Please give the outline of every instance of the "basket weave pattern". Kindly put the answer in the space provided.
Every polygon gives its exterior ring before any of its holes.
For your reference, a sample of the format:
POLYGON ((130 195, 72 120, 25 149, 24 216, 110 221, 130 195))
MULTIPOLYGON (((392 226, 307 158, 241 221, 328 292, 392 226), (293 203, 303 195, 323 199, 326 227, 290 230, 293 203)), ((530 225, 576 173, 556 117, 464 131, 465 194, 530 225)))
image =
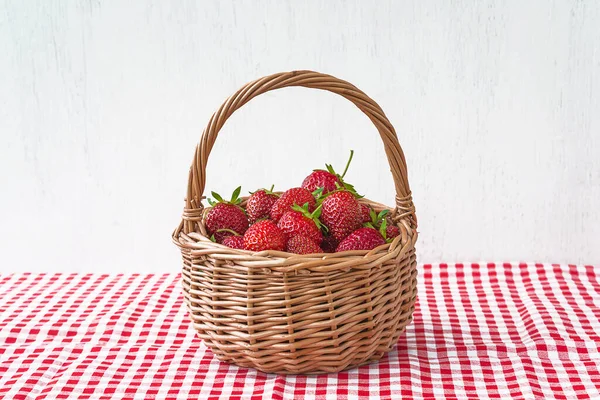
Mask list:
MULTIPOLYGON (((189 176, 186 202, 181 223, 173 234, 173 240, 180 249, 183 257, 183 292, 188 310, 198 335, 219 359, 242 366, 275 373, 308 373, 335 372, 377 360, 392 348, 412 317, 416 296, 416 261, 414 245, 417 239, 417 223, 408 182, 405 159, 393 127, 379 106, 355 86, 331 76, 309 71, 293 71, 268 76, 247 84, 226 100, 211 118, 196 149, 189 176), (350 100, 371 119, 381 136, 394 180, 396 192, 396 205, 390 214, 402 233, 390 243, 369 251, 350 251, 328 254, 297 255, 276 251, 251 252, 229 248, 209 240, 204 224, 204 217, 209 209, 202 206, 207 161, 219 131, 233 112, 255 97, 265 92, 291 86, 299 86, 330 91, 350 100)), ((392 208, 362 198, 377 211, 392 208)))

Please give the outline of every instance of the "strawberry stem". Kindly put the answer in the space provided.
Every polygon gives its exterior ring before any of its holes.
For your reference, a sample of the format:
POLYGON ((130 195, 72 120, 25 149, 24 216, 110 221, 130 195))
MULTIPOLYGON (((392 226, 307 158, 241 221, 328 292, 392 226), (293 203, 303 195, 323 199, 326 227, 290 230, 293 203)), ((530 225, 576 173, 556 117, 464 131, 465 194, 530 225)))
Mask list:
POLYGON ((313 191, 312 194, 318 204, 324 198, 323 194, 324 190, 324 187, 320 187, 313 191))
POLYGON ((236 236, 242 236, 235 231, 230 229, 228 229, 222 228, 224 229, 220 229, 215 232, 227 232, 231 233, 236 236))
POLYGON ((322 204, 321 204, 312 212, 311 217, 313 219, 318 219, 320 217, 322 210, 322 204))
POLYGON ((350 152, 350 156, 348 160, 342 175, 341 176, 342 180, 346 174, 353 157, 354 152, 352 149, 350 152))

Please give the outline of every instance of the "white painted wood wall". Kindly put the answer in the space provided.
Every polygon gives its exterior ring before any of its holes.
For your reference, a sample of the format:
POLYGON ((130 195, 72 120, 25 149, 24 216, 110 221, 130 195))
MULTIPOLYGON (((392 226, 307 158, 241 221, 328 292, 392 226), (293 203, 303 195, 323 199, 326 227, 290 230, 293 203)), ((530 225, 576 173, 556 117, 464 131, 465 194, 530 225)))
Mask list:
MULTIPOLYGON (((378 101, 396 127, 406 154, 420 224, 419 261, 522 260, 600 264, 600 1, 497 1, 244 1, 114 1, 0 0, 0 271, 178 271, 180 257, 169 236, 179 221, 189 164, 204 124, 223 99, 246 82, 269 73, 294 69, 315 69, 353 82, 378 101)), ((393 187, 380 140, 367 119, 349 103, 328 93, 290 88, 255 100, 228 122, 213 151, 209 167, 209 187, 225 194, 241 183, 248 190, 273 183, 280 189, 297 185, 310 170, 329 162, 342 166, 350 148, 358 151, 348 179, 370 198, 392 204, 393 187)))

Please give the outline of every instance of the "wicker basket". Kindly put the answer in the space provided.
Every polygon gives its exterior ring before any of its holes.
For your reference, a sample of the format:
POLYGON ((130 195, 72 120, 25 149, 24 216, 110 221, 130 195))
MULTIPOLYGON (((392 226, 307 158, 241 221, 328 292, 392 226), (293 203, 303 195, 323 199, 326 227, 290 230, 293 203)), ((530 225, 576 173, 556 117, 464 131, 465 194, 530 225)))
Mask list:
MULTIPOLYGON (((408 182, 405 159, 394 129, 382 110, 374 101, 353 85, 331 76, 309 71, 294 71, 271 75, 247 84, 226 100, 210 120, 197 147, 190 172, 182 221, 172 236, 183 257, 183 290, 188 310, 198 335, 220 360, 266 372, 285 373, 312 373, 335 372, 378 360, 396 344, 398 338, 412 318, 416 296, 416 260, 414 247, 417 237, 415 211, 408 182), (255 97, 266 92, 292 86, 299 86, 330 91, 348 99, 369 117, 380 133, 391 169, 396 188, 396 206, 390 215, 402 232, 394 241, 370 251, 350 251, 328 254, 299 255, 275 251, 252 252, 232 249, 209 240, 203 221, 207 209, 202 205, 208 157, 220 130, 228 118, 239 108, 255 97)), ((389 207, 363 199, 378 211, 389 207)))

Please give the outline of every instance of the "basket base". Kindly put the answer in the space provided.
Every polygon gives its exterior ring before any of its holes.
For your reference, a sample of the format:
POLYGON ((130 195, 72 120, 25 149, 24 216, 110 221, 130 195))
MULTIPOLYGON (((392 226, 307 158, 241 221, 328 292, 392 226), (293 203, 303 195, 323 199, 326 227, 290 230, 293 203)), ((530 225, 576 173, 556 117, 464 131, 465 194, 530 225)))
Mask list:
MULTIPOLYGON (((319 375, 343 372, 352 369, 378 362, 392 350, 397 345, 395 344, 389 350, 374 353, 370 358, 361 362, 357 362, 346 365, 333 365, 328 368, 321 365, 316 369, 312 370, 303 370, 295 373, 293 369, 285 370, 263 368, 259 365, 250 362, 246 359, 233 359, 222 354, 214 354, 209 346, 208 349, 220 361, 243 368, 249 368, 257 370, 263 373, 285 375, 319 375)), ((399 337, 405 332, 405 328, 400 333, 399 337)))

